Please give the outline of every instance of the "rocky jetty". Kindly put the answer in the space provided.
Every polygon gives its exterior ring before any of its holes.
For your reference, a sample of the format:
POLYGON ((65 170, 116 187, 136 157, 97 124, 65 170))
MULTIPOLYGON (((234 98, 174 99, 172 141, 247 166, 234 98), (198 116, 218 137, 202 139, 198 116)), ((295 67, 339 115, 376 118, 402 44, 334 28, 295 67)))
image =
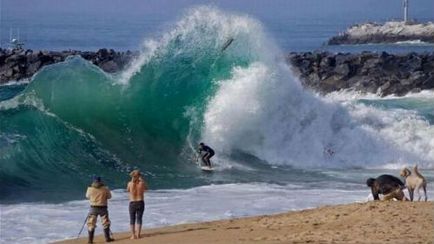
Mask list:
POLYGON ((123 52, 117 52, 113 50, 101 49, 95 52, 87 51, 79 51, 71 50, 58 52, 54 51, 37 51, 18 49, 13 50, 7 49, 0 49, 0 84, 5 83, 12 80, 17 81, 30 78, 34 74, 41 68, 46 65, 64 61, 69 56, 78 55, 98 66, 105 71, 112 73, 120 70, 128 64, 132 58, 138 54, 129 51, 123 52))
POLYGON ((365 93, 374 93, 384 96, 392 94, 400 96, 412 92, 417 92, 422 90, 434 88, 434 53, 430 53, 420 54, 412 53, 401 55, 394 55, 383 52, 379 54, 368 52, 357 54, 342 53, 334 54, 326 52, 318 53, 292 53, 288 55, 287 60, 293 67, 294 72, 299 76, 303 85, 323 94, 336 91, 347 89, 358 91, 365 93))
POLYGON ((417 41, 430 43, 434 43, 434 22, 422 23, 409 23, 393 21, 382 24, 372 23, 368 23, 351 26, 345 33, 341 33, 337 36, 333 37, 328 41, 328 45, 353 44, 382 43, 391 43, 411 41, 417 41))
MULTIPOLYGON (((427 89, 434 89, 434 53, 419 54, 413 53, 402 55, 393 55, 384 52, 380 54, 368 52, 357 54, 341 53, 335 54, 326 52, 318 53, 304 52, 306 53, 291 53, 286 57, 304 86, 323 94, 344 89, 348 89, 368 93, 376 93, 383 96, 392 94, 399 95, 404 95, 410 92, 415 92, 427 89)), ((95 52, 85 51, 63 51, 59 52, 51 51, 11 50, 0 49, 0 84, 10 81, 17 81, 29 78, 44 66, 63 61, 69 56, 78 55, 98 66, 106 72, 113 73, 121 70, 139 53, 130 51, 122 52, 117 52, 113 50, 101 49, 95 52)))

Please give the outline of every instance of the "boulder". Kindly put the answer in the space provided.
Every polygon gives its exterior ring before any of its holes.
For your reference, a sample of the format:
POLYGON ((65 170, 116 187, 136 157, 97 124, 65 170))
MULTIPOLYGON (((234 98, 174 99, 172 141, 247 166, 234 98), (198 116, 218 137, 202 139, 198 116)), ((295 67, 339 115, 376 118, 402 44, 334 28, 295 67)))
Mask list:
POLYGON ((109 61, 105 62, 104 61, 101 65, 100 63, 100 68, 104 70, 106 72, 113 73, 119 71, 119 66, 112 60, 109 61))
POLYGON ((337 75, 338 79, 347 79, 351 72, 350 66, 346 63, 342 63, 335 67, 334 71, 337 75))

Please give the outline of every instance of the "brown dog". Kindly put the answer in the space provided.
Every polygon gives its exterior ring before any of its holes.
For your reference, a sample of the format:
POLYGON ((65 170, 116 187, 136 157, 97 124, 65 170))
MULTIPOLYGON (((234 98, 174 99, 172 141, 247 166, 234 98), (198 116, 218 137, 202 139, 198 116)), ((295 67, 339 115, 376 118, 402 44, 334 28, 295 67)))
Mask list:
POLYGON ((418 170, 417 164, 413 169, 413 173, 407 168, 406 167, 401 170, 400 175, 405 178, 405 183, 407 188, 409 192, 410 200, 413 201, 414 193, 415 189, 418 195, 418 201, 422 200, 421 199, 420 188, 422 188, 424 192, 425 200, 426 202, 427 200, 427 194, 426 190, 427 184, 426 179, 422 176, 418 170))

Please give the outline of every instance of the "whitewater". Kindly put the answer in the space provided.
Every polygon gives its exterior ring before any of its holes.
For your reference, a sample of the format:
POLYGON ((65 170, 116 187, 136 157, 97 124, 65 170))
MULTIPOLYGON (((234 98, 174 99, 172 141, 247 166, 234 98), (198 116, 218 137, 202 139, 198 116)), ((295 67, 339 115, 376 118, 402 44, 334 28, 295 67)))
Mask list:
MULTIPOLYGON (((115 192, 109 208, 114 231, 127 231, 127 195, 123 190, 130 170, 140 168, 152 189, 146 197, 145 227, 274 213, 334 204, 368 200, 369 190, 365 185, 366 179, 383 173, 398 174, 401 167, 417 164, 430 183, 434 176, 434 93, 428 92, 399 98, 349 93, 334 93, 324 97, 304 89, 285 62, 282 53, 259 21, 241 14, 229 13, 211 7, 198 7, 190 10, 166 32, 158 38, 145 40, 140 55, 126 70, 114 75, 108 74, 79 57, 71 57, 64 62, 45 67, 26 84, 6 85, 0 89, 0 121, 0 178, 1 224, 15 228, 2 228, 2 243, 39 243, 75 237, 86 215, 87 202, 83 199, 84 190, 94 174, 100 175, 115 192), (216 169, 213 174, 202 174, 194 159, 194 150, 201 140, 211 145, 217 152, 213 160, 216 169), (235 39, 225 51, 221 47, 231 38, 235 39)), ((433 198, 434 184, 428 186, 429 199, 433 198)))

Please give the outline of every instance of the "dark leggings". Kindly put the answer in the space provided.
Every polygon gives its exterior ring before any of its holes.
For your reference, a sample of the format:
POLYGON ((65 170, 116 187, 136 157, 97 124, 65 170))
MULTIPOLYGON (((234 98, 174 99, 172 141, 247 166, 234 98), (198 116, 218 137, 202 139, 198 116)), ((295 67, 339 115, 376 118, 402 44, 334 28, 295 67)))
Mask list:
POLYGON ((142 219, 145 207, 144 201, 133 201, 129 203, 130 224, 130 225, 134 225, 136 223, 136 219, 138 225, 142 225, 142 219))

